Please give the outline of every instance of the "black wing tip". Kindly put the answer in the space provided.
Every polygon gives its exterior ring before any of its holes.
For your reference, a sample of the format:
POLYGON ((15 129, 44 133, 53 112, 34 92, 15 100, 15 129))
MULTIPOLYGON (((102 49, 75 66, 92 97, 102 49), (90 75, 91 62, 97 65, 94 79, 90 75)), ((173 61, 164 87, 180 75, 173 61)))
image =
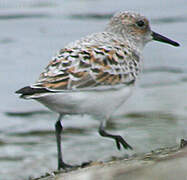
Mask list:
POLYGON ((21 96, 28 95, 32 95, 36 93, 43 93, 52 92, 50 90, 43 88, 33 88, 29 86, 25 86, 27 87, 24 87, 20 89, 15 92, 17 94, 21 94, 21 96))
POLYGON ((17 94, 24 94, 22 95, 30 94, 32 89, 30 86, 25 86, 27 87, 24 87, 20 89, 15 92, 17 94))
POLYGON ((175 42, 174 45, 175 47, 179 47, 181 45, 177 42, 175 42))

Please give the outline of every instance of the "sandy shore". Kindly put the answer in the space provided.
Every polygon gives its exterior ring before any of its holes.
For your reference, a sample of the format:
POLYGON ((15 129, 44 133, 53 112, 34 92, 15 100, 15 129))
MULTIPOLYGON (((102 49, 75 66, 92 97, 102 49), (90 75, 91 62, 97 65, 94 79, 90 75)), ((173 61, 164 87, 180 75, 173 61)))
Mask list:
POLYGON ((93 180, 97 179, 108 180, 132 180, 130 179, 137 180, 151 180, 149 179, 156 180, 177 180, 175 179, 182 180, 187 179, 187 141, 181 139, 181 144, 178 146, 158 149, 153 151, 149 153, 134 155, 128 158, 120 158, 114 159, 108 162, 93 162, 86 164, 84 164, 80 167, 70 171, 60 171, 48 173, 43 177, 32 179, 35 180, 93 180))

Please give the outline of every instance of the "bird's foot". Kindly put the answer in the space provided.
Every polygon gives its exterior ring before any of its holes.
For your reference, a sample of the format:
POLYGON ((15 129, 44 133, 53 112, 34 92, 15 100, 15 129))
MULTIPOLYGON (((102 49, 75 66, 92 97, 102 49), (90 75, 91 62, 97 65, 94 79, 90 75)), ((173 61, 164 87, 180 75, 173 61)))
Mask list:
POLYGON ((103 124, 101 122, 99 129, 99 131, 98 131, 101 136, 111 138, 115 140, 116 142, 117 149, 119 150, 121 149, 121 145, 122 147, 123 145, 124 149, 130 149, 132 150, 133 149, 121 136, 117 135, 110 134, 104 130, 103 124))
POLYGON ((125 149, 131 149, 132 150, 133 149, 121 136, 117 135, 113 135, 114 140, 115 138, 117 149, 120 150, 121 148, 121 144, 124 148, 125 149))
POLYGON ((77 165, 71 165, 67 164, 62 161, 58 164, 58 170, 65 169, 63 170, 68 170, 75 169, 81 166, 77 165))

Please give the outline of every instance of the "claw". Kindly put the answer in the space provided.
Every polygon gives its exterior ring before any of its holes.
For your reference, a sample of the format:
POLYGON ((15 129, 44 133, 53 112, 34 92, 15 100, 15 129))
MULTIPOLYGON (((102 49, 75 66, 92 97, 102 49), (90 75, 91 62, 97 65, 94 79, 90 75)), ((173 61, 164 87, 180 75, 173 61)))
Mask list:
POLYGON ((80 166, 76 165, 71 165, 67 164, 62 161, 58 166, 58 170, 63 169, 65 170, 77 168, 80 166))
POLYGON ((116 145, 118 150, 121 150, 121 144, 124 148, 125 149, 129 149, 133 150, 133 148, 120 136, 114 136, 114 137, 116 141, 116 145))
POLYGON ((131 149, 132 150, 133 149, 122 137, 118 135, 114 135, 110 134, 104 130, 104 129, 102 122, 99 128, 99 133, 101 136, 111 138, 115 140, 116 144, 118 150, 121 150, 121 144, 124 148, 125 149, 131 149))

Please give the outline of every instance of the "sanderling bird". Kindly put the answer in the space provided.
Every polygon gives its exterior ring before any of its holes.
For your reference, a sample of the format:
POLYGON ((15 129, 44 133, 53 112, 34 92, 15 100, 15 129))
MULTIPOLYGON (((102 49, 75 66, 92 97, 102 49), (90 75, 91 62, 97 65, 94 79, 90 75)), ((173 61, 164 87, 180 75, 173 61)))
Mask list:
POLYGON ((41 74, 36 83, 16 91, 16 93, 21 94, 20 98, 29 99, 33 99, 38 101, 46 106, 53 111, 59 113, 59 117, 55 125, 58 157, 58 169, 64 169, 72 167, 64 162, 62 157, 61 142, 61 133, 63 129, 61 122, 62 117, 66 114, 88 114, 100 116, 102 120, 99 127, 99 134, 102 136, 111 138, 115 140, 118 149, 122 147, 126 149, 133 149, 121 136, 110 134, 104 130, 106 121, 118 107, 124 103, 131 94, 137 78, 142 68, 142 52, 145 45, 152 40, 168 43, 174 46, 180 46, 177 42, 171 40, 159 34, 152 31, 150 27, 149 22, 145 17, 135 13, 127 12, 121 12, 114 15, 103 32, 95 33, 69 44, 58 53, 52 60, 41 74))

